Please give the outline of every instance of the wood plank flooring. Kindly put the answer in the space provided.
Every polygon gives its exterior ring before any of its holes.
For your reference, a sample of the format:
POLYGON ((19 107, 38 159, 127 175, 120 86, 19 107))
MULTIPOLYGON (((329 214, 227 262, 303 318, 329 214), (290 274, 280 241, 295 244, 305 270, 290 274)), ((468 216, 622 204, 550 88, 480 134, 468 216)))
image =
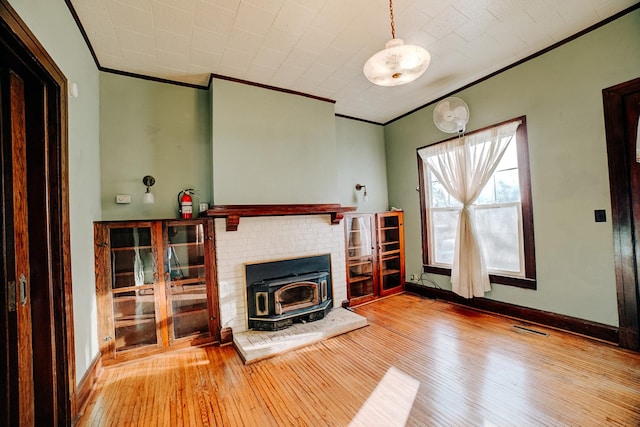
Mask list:
POLYGON ((194 348, 105 368, 78 426, 348 426, 355 417, 361 425, 404 425, 413 426, 640 426, 640 355, 585 338, 476 311, 447 303, 404 294, 355 308, 356 312, 368 318, 370 326, 276 357, 244 366, 232 346, 194 348), (518 330, 514 325, 524 326, 547 335, 518 330), (414 401, 411 385, 420 382, 414 401))

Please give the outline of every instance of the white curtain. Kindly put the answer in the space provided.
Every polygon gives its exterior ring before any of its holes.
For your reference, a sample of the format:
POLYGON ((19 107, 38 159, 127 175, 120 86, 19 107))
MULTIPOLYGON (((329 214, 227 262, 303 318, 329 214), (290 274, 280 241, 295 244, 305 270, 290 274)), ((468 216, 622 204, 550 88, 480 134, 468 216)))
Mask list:
POLYGON ((371 255, 372 250, 371 246, 370 225, 365 223, 365 218, 361 217, 352 217, 351 232, 349 237, 350 257, 359 257, 371 255))
POLYGON ((516 121, 439 144, 418 150, 421 157, 448 193, 462 204, 459 216, 452 267, 452 291, 466 298, 479 297, 491 289, 487 270, 476 230, 474 224, 473 205, 497 167, 520 122, 516 121))
POLYGON ((144 266, 140 256, 139 247, 139 234, 137 228, 133 228, 134 250, 134 280, 135 286, 140 286, 144 284, 144 266))

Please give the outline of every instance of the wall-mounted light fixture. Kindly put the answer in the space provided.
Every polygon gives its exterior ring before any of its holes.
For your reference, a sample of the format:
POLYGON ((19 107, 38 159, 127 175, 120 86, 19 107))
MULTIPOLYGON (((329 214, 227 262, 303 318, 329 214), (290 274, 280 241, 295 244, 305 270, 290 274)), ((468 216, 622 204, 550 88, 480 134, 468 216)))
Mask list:
POLYGON ((149 175, 148 175, 143 178, 142 182, 144 183, 147 188, 145 193, 143 197, 143 203, 146 204, 153 204, 154 202, 154 196, 152 192, 151 194, 150 187, 155 184, 155 178, 149 175))
POLYGON ((367 192, 366 185, 358 184, 356 184, 355 189, 358 191, 364 189, 363 198, 363 199, 366 203, 368 200, 368 196, 367 192))

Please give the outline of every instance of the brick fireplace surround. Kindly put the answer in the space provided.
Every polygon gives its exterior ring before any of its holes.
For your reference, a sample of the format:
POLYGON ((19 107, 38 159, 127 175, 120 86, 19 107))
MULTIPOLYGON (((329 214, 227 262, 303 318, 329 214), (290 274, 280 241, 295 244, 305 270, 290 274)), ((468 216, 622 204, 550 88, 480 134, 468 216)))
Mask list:
POLYGON ((340 307, 343 300, 347 299, 346 286, 346 271, 344 230, 340 221, 342 213, 356 209, 337 205, 274 205, 280 207, 294 208, 285 211, 274 209, 274 214, 270 215, 268 210, 262 210, 258 216, 229 215, 229 209, 214 207, 208 211, 208 216, 216 217, 215 225, 216 260, 219 289, 221 328, 231 328, 234 334, 247 331, 246 287, 244 273, 245 264, 325 254, 330 254, 333 289, 333 307, 340 307), (313 209, 314 206, 331 206, 335 209, 313 209), (310 207, 309 212, 304 212, 300 206, 310 207))

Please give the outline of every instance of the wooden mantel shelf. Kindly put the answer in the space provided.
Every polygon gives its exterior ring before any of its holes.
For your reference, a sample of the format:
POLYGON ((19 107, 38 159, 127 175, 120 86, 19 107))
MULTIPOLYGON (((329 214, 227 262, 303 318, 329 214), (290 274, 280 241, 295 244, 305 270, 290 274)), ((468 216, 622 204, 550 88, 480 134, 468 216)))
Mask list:
POLYGON ((207 216, 217 218, 226 218, 226 231, 236 231, 241 217, 275 216, 296 215, 319 215, 326 214, 331 215, 331 224, 339 224, 346 212, 356 211, 356 207, 346 206, 342 206, 339 204, 276 204, 270 205, 265 204, 261 205, 213 205, 207 212, 207 216))

